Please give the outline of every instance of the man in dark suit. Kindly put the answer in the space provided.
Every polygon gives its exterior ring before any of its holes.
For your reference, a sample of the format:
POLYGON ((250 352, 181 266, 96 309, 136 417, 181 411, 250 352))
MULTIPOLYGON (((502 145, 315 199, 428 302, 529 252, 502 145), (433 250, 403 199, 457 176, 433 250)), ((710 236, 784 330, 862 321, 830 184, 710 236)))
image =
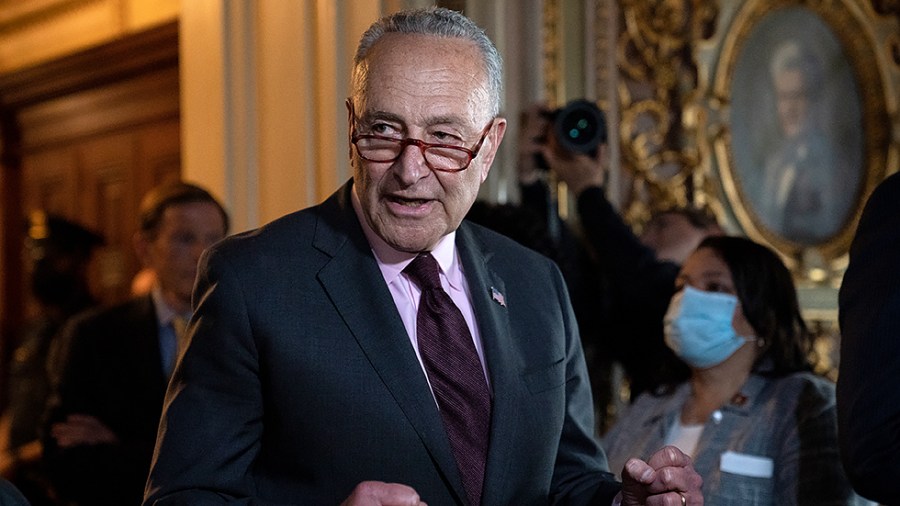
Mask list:
POLYGON ((354 179, 319 206, 291 214, 212 248, 201 261, 188 345, 170 384, 144 504, 343 504, 347 505, 484 504, 612 504, 621 487, 621 504, 642 504, 650 494, 674 504, 702 504, 698 478, 685 455, 670 447, 644 462, 635 459, 628 464, 624 487, 610 479, 603 453, 592 436, 593 419, 590 390, 578 334, 562 276, 550 260, 481 227, 462 222, 490 168, 507 123, 499 114, 500 56, 481 30, 460 14, 444 9, 403 12, 377 22, 363 37, 355 58, 349 112, 354 179), (438 343, 468 348, 433 356, 433 328, 421 324, 435 310, 427 296, 452 300, 453 329, 470 333, 464 340, 438 343), (431 264, 438 287, 423 282, 414 266, 431 264), (471 385, 471 395, 447 396, 447 384, 471 385), (487 443, 460 451, 463 441, 477 443, 486 417, 487 443), (467 368, 476 363, 465 378, 442 367, 449 364, 467 368), (487 389, 487 407, 473 407, 483 392, 487 389))
POLYGON ((204 249, 225 236, 228 218, 221 205, 205 190, 194 185, 178 182, 160 186, 148 193, 141 206, 139 231, 134 242, 144 265, 155 272, 157 281, 151 292, 116 306, 79 315, 66 329, 60 367, 61 374, 51 404, 45 456, 52 473, 52 480, 61 497, 76 504, 117 506, 140 503, 151 459, 166 386, 178 350, 177 323, 190 317, 190 299, 199 256, 204 249))
POLYGON ((7 506, 29 506, 29 502, 12 483, 4 479, 0 479, 0 505, 7 506))
POLYGON ((838 430, 841 454, 846 472, 857 492, 865 497, 887 504, 896 504, 900 494, 900 392, 897 385, 900 378, 900 272, 897 265, 900 254, 900 174, 894 174, 883 181, 872 194, 863 212, 850 252, 850 261, 840 290, 839 313, 841 336, 841 357, 837 387, 838 430))

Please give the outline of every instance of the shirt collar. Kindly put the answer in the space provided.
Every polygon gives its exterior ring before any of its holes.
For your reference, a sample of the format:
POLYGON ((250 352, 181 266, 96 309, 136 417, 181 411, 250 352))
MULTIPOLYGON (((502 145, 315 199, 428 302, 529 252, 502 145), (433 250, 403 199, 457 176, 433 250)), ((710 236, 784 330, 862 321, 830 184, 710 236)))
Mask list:
MULTIPOLYGON (((354 186, 351 195, 352 205, 369 244, 373 251, 386 283, 391 284, 402 272, 405 268, 418 254, 396 250, 384 241, 370 226, 363 212, 362 207, 354 186)), ((462 274, 456 258, 455 230, 442 237, 431 251, 433 256, 452 287, 461 288, 461 280, 462 274)))
MULTIPOLYGON (((155 310, 158 323, 161 327, 168 326, 176 316, 179 316, 178 313, 165 302, 162 292, 158 284, 151 289, 150 294, 155 310)), ((186 321, 190 319, 190 314, 180 315, 186 321)))

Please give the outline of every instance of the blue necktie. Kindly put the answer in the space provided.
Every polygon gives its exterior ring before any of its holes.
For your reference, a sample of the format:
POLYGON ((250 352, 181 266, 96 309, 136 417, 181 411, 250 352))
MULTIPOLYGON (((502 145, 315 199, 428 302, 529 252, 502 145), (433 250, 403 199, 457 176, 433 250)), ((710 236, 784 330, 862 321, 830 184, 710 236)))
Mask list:
POLYGON ((163 360, 164 371, 167 377, 171 376, 177 358, 180 354, 183 347, 183 342, 187 324, 187 320, 179 315, 175 315, 170 322, 169 326, 175 339, 168 338, 161 342, 161 353, 163 360))
POLYGON ((436 261, 430 253, 420 255, 403 270, 422 290, 417 316, 417 337, 420 354, 433 390, 448 437, 471 505, 479 505, 484 478, 491 413, 491 400, 484 374, 471 334, 461 312, 441 286, 436 261))

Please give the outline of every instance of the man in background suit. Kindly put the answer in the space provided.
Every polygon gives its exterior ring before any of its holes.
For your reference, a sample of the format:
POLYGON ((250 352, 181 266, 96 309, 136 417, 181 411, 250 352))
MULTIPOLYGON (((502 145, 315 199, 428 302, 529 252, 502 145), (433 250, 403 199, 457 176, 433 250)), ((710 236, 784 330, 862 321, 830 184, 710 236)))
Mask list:
POLYGON ((206 247, 223 238, 227 230, 228 218, 222 206, 206 190, 191 184, 177 182, 162 185, 150 191, 141 203, 139 231, 135 238, 136 250, 145 267, 154 271, 156 280, 150 292, 113 307, 83 314, 67 326, 62 354, 61 373, 51 404, 46 455, 54 484, 63 498, 76 504, 117 506, 140 503, 150 463, 166 385, 178 351, 178 321, 186 322, 191 312, 190 299, 200 254, 206 247))
POLYGON ((900 258, 900 174, 894 174, 883 181, 871 195, 863 212, 850 252, 850 262, 842 283, 839 301, 839 318, 841 334, 841 357, 837 387, 838 430, 841 454, 846 472, 857 492, 865 497, 887 504, 897 504, 900 493, 900 345, 900 270, 897 263, 900 258))
MULTIPOLYGON (((442 8, 399 13, 374 24, 362 38, 355 60, 348 110, 354 178, 323 203, 214 246, 201 260, 187 347, 170 384, 144 504, 334 504, 357 505, 474 504, 612 504, 621 487, 608 474, 603 453, 592 436, 593 416, 590 390, 578 333, 562 277, 550 260, 481 227, 462 222, 489 170, 507 123, 498 116, 501 74, 499 54, 481 30, 462 15, 442 8), (460 454, 444 416, 458 407, 439 393, 447 378, 435 373, 422 339, 425 297, 407 267, 429 257, 436 259, 442 289, 470 333, 467 344, 477 368, 469 379, 490 388, 489 443, 470 454, 460 454), (482 449, 486 454, 482 488, 472 489, 470 457, 482 449)), ((646 462, 631 460, 619 500, 625 505, 642 504, 649 495, 672 504, 701 504, 700 481, 683 453, 669 447, 646 462)), ((461 354, 446 354, 440 360, 463 363, 461 354)), ((487 411, 474 409, 469 413, 477 419, 487 411)), ((473 399, 461 395, 455 402, 466 404, 473 399)))

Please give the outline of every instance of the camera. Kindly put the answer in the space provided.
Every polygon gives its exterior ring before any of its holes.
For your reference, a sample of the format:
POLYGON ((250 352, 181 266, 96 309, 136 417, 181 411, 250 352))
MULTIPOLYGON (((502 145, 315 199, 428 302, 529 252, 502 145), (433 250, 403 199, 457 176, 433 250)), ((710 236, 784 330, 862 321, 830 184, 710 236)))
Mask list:
MULTIPOLYGON (((569 102, 563 107, 546 112, 545 116, 550 122, 548 134, 553 135, 559 145, 563 150, 571 153, 595 156, 600 145, 607 141, 607 129, 604 114, 594 102, 584 99, 577 99, 569 102)), ((543 169, 547 169, 547 163, 539 156, 538 166, 543 169)))

